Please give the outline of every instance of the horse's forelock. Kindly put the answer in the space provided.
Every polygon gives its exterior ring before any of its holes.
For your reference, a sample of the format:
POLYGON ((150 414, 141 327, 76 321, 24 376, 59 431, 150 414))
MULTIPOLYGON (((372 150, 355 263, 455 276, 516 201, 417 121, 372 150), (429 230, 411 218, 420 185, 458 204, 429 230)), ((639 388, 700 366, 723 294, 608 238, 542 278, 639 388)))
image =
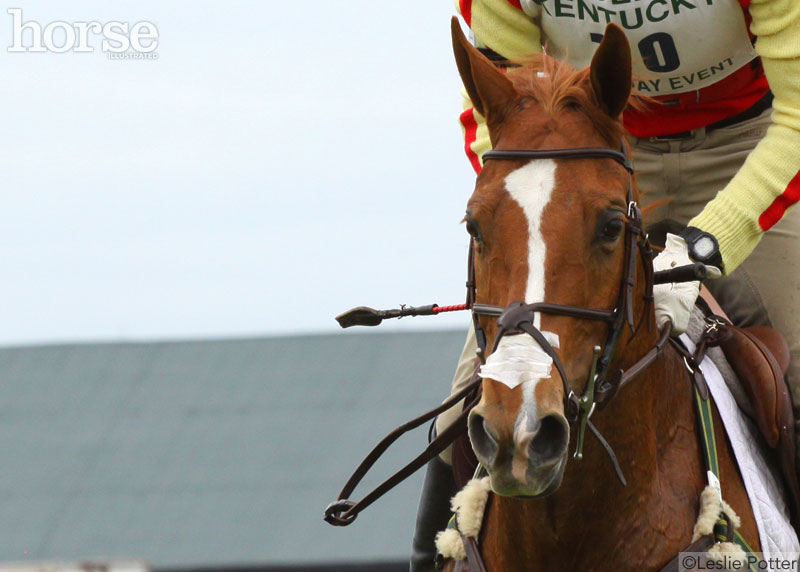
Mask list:
MULTIPOLYGON (((577 108, 587 116, 594 125, 600 135, 611 145, 617 146, 624 136, 625 131, 621 122, 605 113, 601 107, 591 87, 589 68, 577 70, 567 63, 545 55, 536 55, 531 59, 509 69, 508 75, 520 96, 534 99, 543 110, 551 115, 556 116, 562 111, 569 108, 577 108)), ((632 97, 630 104, 639 107, 637 100, 632 97)))

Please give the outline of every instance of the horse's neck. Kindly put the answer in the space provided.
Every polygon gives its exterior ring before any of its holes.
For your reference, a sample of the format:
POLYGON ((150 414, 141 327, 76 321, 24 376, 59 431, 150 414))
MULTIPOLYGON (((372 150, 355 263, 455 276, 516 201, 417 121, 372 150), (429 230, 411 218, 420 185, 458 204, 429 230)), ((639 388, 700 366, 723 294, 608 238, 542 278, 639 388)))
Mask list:
POLYGON ((689 502, 700 480, 696 448, 695 423, 688 378, 679 357, 670 350, 628 385, 604 410, 594 414, 593 421, 613 448, 628 482, 626 487, 622 486, 604 449, 588 431, 583 461, 569 460, 560 490, 546 499, 522 501, 494 496, 487 522, 486 548, 499 558, 508 558, 510 554, 526 554, 527 558, 512 557, 500 568, 511 572, 519 562, 538 562, 543 566, 572 569, 565 561, 569 560, 579 568, 592 569, 591 558, 596 558, 584 551, 600 549, 607 559, 619 553, 621 562, 661 561, 661 550, 679 550, 693 519, 694 502, 689 502), (632 537, 647 552, 637 555, 630 554, 632 537))

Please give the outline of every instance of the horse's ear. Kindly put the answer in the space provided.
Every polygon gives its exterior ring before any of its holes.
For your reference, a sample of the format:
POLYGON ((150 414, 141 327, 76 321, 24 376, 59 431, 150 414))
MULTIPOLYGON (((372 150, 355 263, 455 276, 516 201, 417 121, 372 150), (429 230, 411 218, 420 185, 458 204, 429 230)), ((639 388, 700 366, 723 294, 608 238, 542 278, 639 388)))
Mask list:
POLYGON ((451 29, 453 48, 458 69, 465 88, 476 110, 485 117, 490 129, 503 121, 517 95, 516 91, 511 82, 491 61, 482 54, 467 40, 462 31, 456 16, 451 19, 451 29))
POLYGON ((612 23, 607 26, 602 40, 592 60, 590 74, 592 87, 599 103, 611 117, 617 118, 626 107, 631 91, 632 69, 630 47, 622 29, 612 23))

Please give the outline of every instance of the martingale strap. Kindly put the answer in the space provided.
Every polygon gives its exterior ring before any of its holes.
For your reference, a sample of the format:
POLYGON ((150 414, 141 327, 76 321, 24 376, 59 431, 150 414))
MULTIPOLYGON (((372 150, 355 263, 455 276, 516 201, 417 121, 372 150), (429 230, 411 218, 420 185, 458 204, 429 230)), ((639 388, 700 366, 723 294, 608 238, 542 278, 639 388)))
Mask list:
MULTIPOLYGON (((694 401, 700 427, 701 440, 700 439, 703 456, 710 484, 716 487, 721 496, 719 466, 711 402, 709 398, 704 399, 695 384, 694 391, 694 401)), ((733 535, 729 534, 733 526, 725 512, 719 514, 719 519, 714 527, 714 536, 715 542, 733 542, 740 546, 750 557, 755 552, 738 530, 734 530, 733 535)), ((751 563, 748 557, 748 570, 754 571, 758 570, 757 564, 751 563)))
MULTIPOLYGON (((683 357, 688 372, 693 382, 694 401, 700 432, 700 443, 709 484, 717 490, 718 494, 722 499, 718 456, 712 406, 712 400, 704 377, 699 365, 705 354, 707 346, 703 340, 699 343, 695 354, 690 353, 679 341, 671 339, 672 345, 683 357)), ((733 542, 740 546, 748 556, 753 556, 755 552, 739 531, 734 528, 729 518, 725 513, 721 512, 713 530, 714 542, 733 542)), ((758 570, 756 558, 748 558, 748 570, 758 570)))

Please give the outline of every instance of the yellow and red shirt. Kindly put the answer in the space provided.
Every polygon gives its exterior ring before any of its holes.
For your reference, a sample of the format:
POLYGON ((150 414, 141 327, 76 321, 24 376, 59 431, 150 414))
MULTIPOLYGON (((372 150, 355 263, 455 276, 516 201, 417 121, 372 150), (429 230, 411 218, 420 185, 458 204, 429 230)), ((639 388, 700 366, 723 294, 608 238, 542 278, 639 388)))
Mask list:
MULTIPOLYGON (((510 60, 522 60, 546 46, 547 53, 581 68, 588 65, 608 22, 615 22, 623 28, 631 44, 634 67, 634 88, 662 102, 644 111, 626 110, 623 119, 628 131, 638 137, 666 135, 709 125, 744 111, 764 97, 770 89, 775 93, 773 123, 763 141, 754 150, 741 170, 691 224, 717 236, 727 272, 732 271, 755 247, 764 231, 773 226, 800 197, 800 130, 800 0, 456 0, 457 9, 472 31, 478 45, 486 47, 510 60)), ((480 170, 482 153, 491 147, 483 119, 467 104, 460 120, 465 131, 467 155, 476 171, 480 170)))

